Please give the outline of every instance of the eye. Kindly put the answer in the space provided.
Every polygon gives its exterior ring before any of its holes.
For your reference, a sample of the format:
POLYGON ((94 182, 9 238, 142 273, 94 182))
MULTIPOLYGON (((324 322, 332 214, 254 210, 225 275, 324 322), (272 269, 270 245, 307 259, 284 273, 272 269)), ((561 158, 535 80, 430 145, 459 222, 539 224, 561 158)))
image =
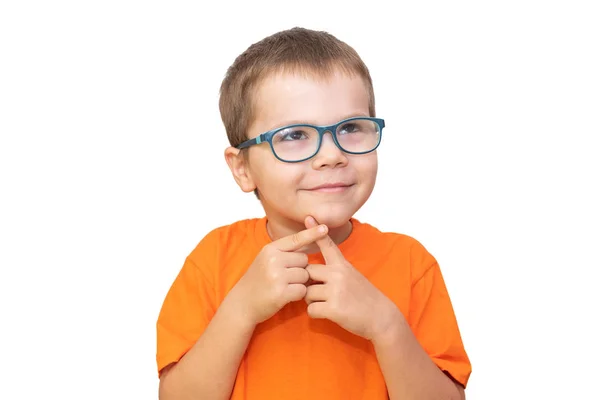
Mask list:
POLYGON ((289 130, 284 130, 277 133, 274 139, 278 142, 285 141, 294 141, 305 140, 309 138, 306 132, 302 130, 297 130, 287 129, 289 130))
POLYGON ((346 134, 359 132, 361 131, 360 127, 361 128, 359 124, 351 122, 345 124, 339 128, 339 133, 342 134, 346 134))

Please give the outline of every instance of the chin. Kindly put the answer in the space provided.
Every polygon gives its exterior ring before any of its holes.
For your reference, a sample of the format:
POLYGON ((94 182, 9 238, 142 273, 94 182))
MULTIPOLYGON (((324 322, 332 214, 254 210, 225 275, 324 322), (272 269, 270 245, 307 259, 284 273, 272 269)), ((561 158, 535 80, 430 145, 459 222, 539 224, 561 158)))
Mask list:
POLYGON ((307 214, 312 216, 321 224, 325 224, 329 229, 333 229, 338 228, 342 226, 347 223, 354 214, 355 210, 347 210, 317 210, 311 214, 307 214))

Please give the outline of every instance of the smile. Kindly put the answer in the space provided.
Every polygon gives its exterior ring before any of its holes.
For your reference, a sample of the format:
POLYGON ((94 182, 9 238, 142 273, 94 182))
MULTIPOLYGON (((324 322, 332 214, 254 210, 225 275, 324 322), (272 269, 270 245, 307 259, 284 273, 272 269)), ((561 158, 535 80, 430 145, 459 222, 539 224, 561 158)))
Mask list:
POLYGON ((341 193, 346 191, 354 185, 352 184, 334 183, 332 184, 328 184, 320 185, 310 189, 307 189, 307 191, 315 193, 341 193))

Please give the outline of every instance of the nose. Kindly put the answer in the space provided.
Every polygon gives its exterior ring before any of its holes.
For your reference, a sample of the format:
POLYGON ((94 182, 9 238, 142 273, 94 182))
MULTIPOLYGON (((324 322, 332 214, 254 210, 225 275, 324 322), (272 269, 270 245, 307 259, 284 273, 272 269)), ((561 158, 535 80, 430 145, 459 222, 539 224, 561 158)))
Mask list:
POLYGON ((321 146, 318 152, 314 157, 312 161, 313 169, 319 169, 341 167, 347 165, 348 161, 347 155, 340 149, 339 149, 335 143, 331 132, 325 132, 322 139, 321 146))

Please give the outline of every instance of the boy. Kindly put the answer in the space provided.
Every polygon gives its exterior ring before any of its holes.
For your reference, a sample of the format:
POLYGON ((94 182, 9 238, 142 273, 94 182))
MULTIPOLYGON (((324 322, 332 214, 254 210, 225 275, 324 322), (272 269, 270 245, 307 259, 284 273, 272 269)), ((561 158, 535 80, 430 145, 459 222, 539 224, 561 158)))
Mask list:
POLYGON ((231 146, 225 150, 225 158, 238 185, 244 192, 255 192, 264 208, 266 217, 241 221, 213 230, 191 251, 167 295, 157 322, 157 361, 160 379, 159 395, 162 400, 181 399, 462 399, 471 368, 437 261, 417 240, 405 235, 383 232, 352 217, 366 201, 374 188, 377 169, 377 149, 385 122, 375 116, 373 87, 368 69, 353 49, 328 33, 296 28, 269 36, 248 48, 230 67, 221 87, 220 110, 231 146))

